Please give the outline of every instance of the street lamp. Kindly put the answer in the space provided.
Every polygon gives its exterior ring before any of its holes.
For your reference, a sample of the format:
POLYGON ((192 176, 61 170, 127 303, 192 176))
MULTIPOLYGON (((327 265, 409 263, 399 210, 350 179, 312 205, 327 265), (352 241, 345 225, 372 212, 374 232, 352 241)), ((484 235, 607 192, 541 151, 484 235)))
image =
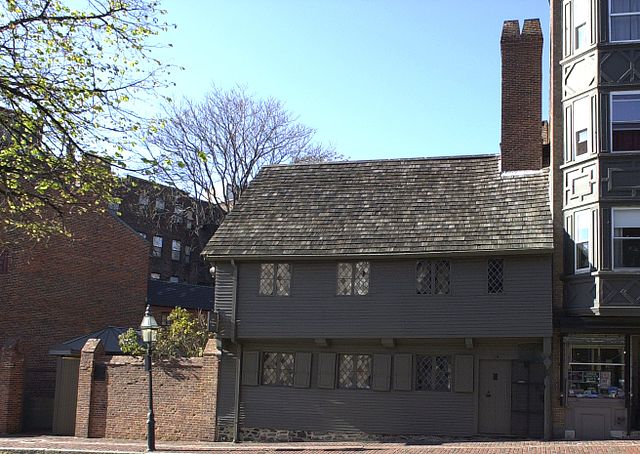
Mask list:
POLYGON ((141 323, 140 328, 143 342, 146 344, 145 369, 148 373, 148 402, 147 435, 147 451, 155 451, 155 422, 153 408, 152 377, 152 366, 151 355, 153 347, 157 337, 158 325, 155 319, 150 312, 150 306, 147 305, 144 317, 141 323))

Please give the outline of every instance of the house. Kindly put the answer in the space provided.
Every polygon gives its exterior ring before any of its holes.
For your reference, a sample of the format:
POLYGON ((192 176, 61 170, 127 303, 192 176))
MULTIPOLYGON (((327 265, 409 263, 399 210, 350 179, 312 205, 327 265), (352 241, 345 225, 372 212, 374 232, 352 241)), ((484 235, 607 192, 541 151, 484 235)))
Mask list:
POLYGON ((503 115, 516 118, 502 129, 502 155, 491 155, 270 166, 263 168, 202 252, 216 267, 215 309, 219 318, 218 336, 222 351, 218 396, 218 438, 222 440, 336 440, 353 438, 377 440, 407 436, 492 434, 541 437, 549 431, 550 415, 549 373, 552 335, 551 282, 553 241, 547 168, 543 168, 540 114, 541 78, 523 78, 527 71, 540 71, 542 37, 538 21, 526 21, 522 32, 510 21, 503 30, 503 87, 521 90, 530 99, 514 106, 506 92, 503 96, 503 115))
POLYGON ((554 353, 553 424, 555 436, 580 439, 636 436, 640 428, 640 394, 638 386, 640 371, 640 226, 640 91, 638 52, 640 48, 640 6, 635 2, 611 1, 551 0, 552 47, 551 100, 551 132, 555 253, 554 264, 554 353))
POLYGON ((0 346, 10 339, 20 339, 25 363, 24 392, 21 396, 22 431, 49 431, 52 427, 57 359, 49 355, 50 348, 69 339, 99 330, 109 325, 126 326, 138 326, 144 313, 148 271, 148 242, 112 214, 88 212, 67 217, 66 222, 71 238, 56 236, 43 243, 15 243, 3 253, 3 259, 0 263, 0 299, 3 311, 0 321, 0 346))

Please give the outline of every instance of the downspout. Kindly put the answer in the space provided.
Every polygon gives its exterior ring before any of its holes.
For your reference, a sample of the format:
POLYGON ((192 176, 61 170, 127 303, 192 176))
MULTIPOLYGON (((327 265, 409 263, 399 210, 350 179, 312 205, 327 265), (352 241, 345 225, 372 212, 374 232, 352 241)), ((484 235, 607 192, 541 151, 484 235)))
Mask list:
POLYGON ((233 270, 233 280, 234 284, 232 312, 232 340, 236 345, 236 371, 234 397, 235 407, 234 413, 233 436, 233 443, 240 443, 239 430, 240 393, 241 386, 242 364, 242 357, 243 351, 241 343, 238 342, 236 333, 237 327, 237 300, 238 278, 238 269, 234 260, 232 258, 231 263, 233 270))

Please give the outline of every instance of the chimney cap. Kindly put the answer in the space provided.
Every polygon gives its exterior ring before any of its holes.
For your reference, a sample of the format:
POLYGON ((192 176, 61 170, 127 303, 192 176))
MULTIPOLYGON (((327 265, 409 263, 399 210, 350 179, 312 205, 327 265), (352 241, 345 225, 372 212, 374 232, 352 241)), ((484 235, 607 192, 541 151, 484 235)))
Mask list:
POLYGON ((536 18, 537 19, 526 19, 523 24, 522 33, 520 31, 519 20, 504 20, 501 38, 501 42, 516 42, 523 38, 534 39, 538 39, 542 40, 542 32, 540 20, 536 18))

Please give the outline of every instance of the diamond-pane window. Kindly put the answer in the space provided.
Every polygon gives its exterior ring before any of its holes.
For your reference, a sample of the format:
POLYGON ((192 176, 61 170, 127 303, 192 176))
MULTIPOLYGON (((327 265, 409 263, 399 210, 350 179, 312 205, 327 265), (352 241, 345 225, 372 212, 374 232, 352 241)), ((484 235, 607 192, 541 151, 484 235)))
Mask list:
POLYGON ((359 295, 367 295, 369 288, 369 262, 358 262, 355 264, 354 289, 354 294, 359 295))
POLYGON ((260 268, 259 291, 259 295, 273 295, 274 291, 275 264, 271 263, 263 263, 260 268))
POLYGON ((277 295, 288 296, 290 292, 291 273, 289 264, 281 263, 277 264, 276 277, 276 291, 277 295))
POLYGON ((416 290, 417 294, 432 294, 432 281, 431 262, 422 260, 417 262, 416 267, 416 290))
POLYGON ((262 373, 262 385, 287 386, 293 386, 295 362, 294 356, 292 353, 266 352, 263 354, 262 373))
POLYGON ((449 294, 450 286, 450 265, 448 261, 435 261, 434 292, 436 294, 449 294))
POLYGON ((416 262, 416 294, 449 294, 450 290, 450 262, 446 260, 435 261, 421 260, 416 262))
POLYGON ((337 295, 352 295, 352 288, 353 268, 351 263, 338 263, 337 274, 337 295))
POLYGON ((370 389, 371 385, 372 365, 372 359, 371 355, 362 354, 358 355, 352 354, 340 354, 339 358, 338 387, 345 389, 370 389))
POLYGON ((450 391, 451 387, 450 372, 450 362, 448 356, 437 356, 417 355, 415 363, 415 386, 416 390, 438 391, 450 391))
POLYGON ((488 293, 492 293, 495 294, 499 293, 503 293, 504 288, 503 281, 503 259, 489 259, 488 262, 487 275, 488 293))

